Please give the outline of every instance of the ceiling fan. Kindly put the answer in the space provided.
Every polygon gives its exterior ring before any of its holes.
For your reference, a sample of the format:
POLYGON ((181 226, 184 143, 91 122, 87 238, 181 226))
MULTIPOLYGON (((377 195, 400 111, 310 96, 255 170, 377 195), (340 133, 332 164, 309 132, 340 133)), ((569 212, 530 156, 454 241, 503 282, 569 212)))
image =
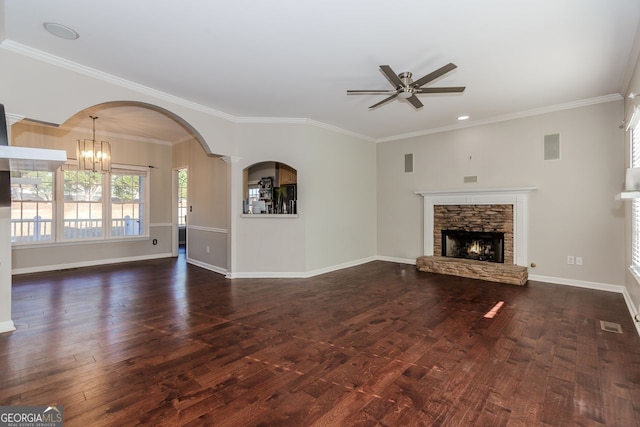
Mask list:
POLYGON ((422 102, 418 99, 416 95, 421 94, 450 93, 463 92, 466 87, 449 87, 423 88, 424 85, 457 68, 456 64, 450 63, 413 82, 411 72, 405 72, 397 74, 387 65, 381 65, 380 69, 395 89, 391 90, 347 90, 347 95, 358 94, 371 94, 376 95, 387 94, 391 96, 369 107, 369 110, 373 109, 390 101, 396 98, 405 99, 417 109, 423 107, 422 102))

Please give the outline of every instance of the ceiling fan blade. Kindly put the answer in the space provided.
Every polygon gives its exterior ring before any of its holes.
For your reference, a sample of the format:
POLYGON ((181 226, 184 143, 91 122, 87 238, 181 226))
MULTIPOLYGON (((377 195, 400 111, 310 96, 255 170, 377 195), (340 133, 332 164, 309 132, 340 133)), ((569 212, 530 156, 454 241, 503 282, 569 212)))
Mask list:
POLYGON ((447 93, 462 92, 464 91, 466 87, 437 87, 433 88, 417 88, 415 89, 415 93, 447 93))
POLYGON ((397 91, 393 90, 347 90, 347 94, 376 94, 387 94, 391 95, 392 94, 397 93, 397 91))
POLYGON ((451 71, 458 67, 454 64, 450 63, 446 65, 433 72, 428 74, 412 83, 411 86, 417 88, 426 84, 451 71))
POLYGON ((398 96, 398 94, 396 93, 388 97, 381 101, 369 107, 369 110, 373 109, 377 107, 390 101, 398 96))
POLYGON ((395 88, 401 87, 405 86, 404 85, 402 81, 398 76, 391 68, 390 66, 386 65, 381 65, 380 68, 386 77, 389 81, 395 88))
POLYGON ((407 98, 407 101, 411 103, 416 109, 423 107, 423 106, 422 102, 414 95, 410 96, 412 97, 407 98))

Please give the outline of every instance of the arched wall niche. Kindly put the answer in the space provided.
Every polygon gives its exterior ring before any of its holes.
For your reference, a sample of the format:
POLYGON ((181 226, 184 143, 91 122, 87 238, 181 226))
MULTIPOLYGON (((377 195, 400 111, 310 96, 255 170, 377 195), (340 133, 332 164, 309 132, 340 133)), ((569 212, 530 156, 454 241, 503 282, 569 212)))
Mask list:
POLYGON ((297 202, 298 198, 297 187, 297 170, 288 164, 276 161, 262 161, 251 165, 243 170, 243 214, 262 214, 285 215, 297 214, 297 202))

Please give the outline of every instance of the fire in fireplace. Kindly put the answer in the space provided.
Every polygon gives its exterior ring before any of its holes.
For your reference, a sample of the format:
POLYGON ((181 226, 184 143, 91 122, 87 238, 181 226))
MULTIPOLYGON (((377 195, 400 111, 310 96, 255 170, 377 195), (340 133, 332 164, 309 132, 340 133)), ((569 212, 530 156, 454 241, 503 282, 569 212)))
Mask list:
POLYGON ((461 258, 500 263, 504 263, 504 233, 498 232, 476 232, 460 230, 442 230, 442 256, 448 257, 461 258))

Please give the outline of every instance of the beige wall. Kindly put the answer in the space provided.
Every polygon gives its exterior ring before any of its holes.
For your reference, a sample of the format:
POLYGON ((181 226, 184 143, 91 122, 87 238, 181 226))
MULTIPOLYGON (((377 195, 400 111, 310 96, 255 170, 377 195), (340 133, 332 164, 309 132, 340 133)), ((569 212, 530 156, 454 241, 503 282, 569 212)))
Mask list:
POLYGON ((620 285, 624 283, 625 254, 624 235, 624 203, 615 201, 613 196, 621 190, 624 176, 624 137, 619 125, 624 111, 621 100, 508 121, 392 142, 378 144, 378 255, 412 260, 423 253, 422 242, 423 200, 415 191, 534 186, 538 189, 530 195, 528 262, 535 262, 538 267, 529 269, 531 275, 553 280, 558 279, 620 285), (561 160, 543 161, 543 146, 544 134, 561 133, 561 160), (414 173, 404 173, 404 157, 406 153, 414 153, 414 173), (566 265, 567 255, 582 256, 584 266, 566 265), (463 184, 463 176, 478 176, 477 184, 463 184))
POLYGON ((190 262, 223 274, 228 268, 227 254, 228 250, 228 197, 227 164, 217 156, 211 156, 206 153, 198 141, 192 140, 173 146, 173 169, 188 167, 188 204, 192 209, 187 212, 187 258, 190 262))
POLYGON ((239 156, 237 163, 233 163, 231 231, 235 240, 235 260, 232 270, 242 275, 300 276, 314 273, 346 264, 362 262, 376 256, 375 225, 375 166, 375 144, 333 131, 307 125, 258 124, 252 125, 246 124, 238 128, 239 156), (257 162, 274 161, 284 163, 297 170, 298 203, 298 216, 273 218, 258 215, 241 217, 243 169, 257 162))
POLYGON ((234 154, 235 148, 234 134, 236 125, 231 117, 217 111, 171 96, 152 91, 126 81, 106 75, 88 74, 77 68, 54 65, 48 62, 0 48, 0 80, 7 83, 0 87, 0 94, 7 113, 19 115, 47 123, 63 123, 71 116, 89 107, 103 103, 117 101, 129 101, 147 103, 164 109, 169 113, 182 119, 206 144, 205 150, 209 153, 226 154, 234 154))
MULTIPOLYGON (((172 240, 171 235, 171 196, 165 190, 171 187, 171 147, 167 145, 155 144, 109 137, 112 148, 112 163, 117 164, 140 166, 154 166, 150 170, 150 236, 148 240, 108 241, 92 244, 89 251, 86 242, 64 243, 64 250, 60 250, 60 246, 50 245, 36 246, 15 245, 12 252, 12 267, 15 272, 47 271, 53 268, 72 267, 107 262, 122 261, 128 259, 141 259, 160 256, 166 256, 171 253, 172 240), (158 245, 151 244, 153 239, 157 239, 158 245)), ((45 148, 66 149, 68 158, 76 158, 75 141, 87 137, 87 135, 21 121, 12 126, 12 145, 45 148)))
POLYGON ((306 270, 317 271, 331 266, 358 260, 366 260, 377 255, 376 226, 376 206, 377 196, 376 173, 376 145, 372 143, 319 128, 310 128, 308 134, 308 143, 305 149, 305 160, 302 171, 298 171, 299 183, 304 177, 304 184, 299 192, 304 191, 304 211, 307 215, 306 228, 306 270))
MULTIPOLYGON (((227 156, 227 169, 216 168, 204 182, 205 189, 209 184, 206 180, 215 177, 219 183, 226 177, 227 193, 226 218, 222 213, 220 204, 210 205, 213 215, 197 216, 208 211, 208 207, 197 208, 194 219, 206 232, 227 230, 227 264, 232 272, 253 274, 263 272, 277 275, 300 274, 369 259, 376 254, 375 223, 375 145, 357 138, 304 123, 294 124, 257 124, 241 123, 233 117, 171 96, 148 90, 110 76, 87 73, 83 70, 59 63, 55 64, 0 48, 0 79, 11 84, 3 86, 0 93, 7 112, 45 122, 62 123, 75 113, 93 105, 114 101, 142 102, 157 106, 181 118, 205 144, 204 152, 227 156), (259 161, 279 161, 298 169, 299 216, 291 219, 242 218, 242 169, 259 161), (345 235, 349 237, 347 244, 340 245, 345 235), (305 212, 307 200, 310 208, 305 212), (332 170, 333 164, 341 167, 332 170)), ((160 221, 172 223, 170 202, 166 202, 168 207, 154 210, 164 217, 160 221)), ((164 191, 172 187, 171 175, 163 175, 164 191)), ((192 252, 194 256, 205 259, 205 253, 192 252)), ((155 168, 151 174, 160 173, 155 168)), ((221 259, 211 262, 222 263, 221 259)))
POLYGON ((235 254, 232 273, 244 275, 298 275, 305 272, 305 232, 304 225, 307 220, 306 211, 304 205, 309 196, 304 187, 309 177, 302 166, 305 160, 304 149, 306 142, 306 125, 258 124, 246 124, 239 127, 237 135, 238 147, 238 158, 236 163, 232 163, 231 226, 235 244, 235 254), (265 161, 275 161, 285 163, 298 170, 298 218, 289 217, 271 218, 262 215, 242 216, 243 180, 243 169, 256 163, 265 161))
MULTIPOLYGON (((188 166, 192 174, 189 197, 194 207, 189 238, 193 245, 189 255, 197 263, 209 268, 227 265, 232 275, 305 275, 372 259, 377 255, 410 260, 422 254, 422 199, 413 192, 432 189, 468 188, 461 182, 464 175, 478 175, 477 187, 534 186, 539 188, 531 197, 529 258, 539 266, 530 273, 542 277, 611 284, 625 284, 625 205, 613 200, 613 195, 621 190, 624 173, 624 138, 618 125, 623 115, 622 102, 613 102, 376 145, 352 136, 301 122, 294 124, 250 124, 168 95, 153 93, 113 78, 98 78, 0 48, 0 79, 7 83, 0 90, 7 113, 59 124, 80 110, 100 103, 121 100, 145 102, 165 109, 186 121, 205 142, 204 148, 191 142, 176 148, 133 144, 129 147, 113 146, 114 162, 156 165, 152 172, 152 224, 152 235, 160 240, 158 247, 148 248, 143 240, 125 247, 112 243, 72 248, 68 259, 99 259, 171 252, 172 200, 172 168, 188 166), (298 169, 298 218, 247 218, 242 216, 243 168, 262 161, 279 161, 298 169), (562 160, 549 162, 542 161, 542 138, 546 133, 561 133, 562 160), (415 173, 403 174, 404 153, 415 153, 415 173), (566 265, 566 255, 582 256, 585 263, 582 267, 566 265), (227 156, 227 163, 215 157, 205 157, 206 152, 227 156)), ((18 250, 15 265, 28 267, 39 257, 49 257, 50 262, 65 264, 65 255, 18 250)), ((63 139, 70 158, 75 156, 74 136, 63 139)), ((10 281, 0 280, 0 292, 6 293, 10 281)), ((7 312, 0 306, 0 323, 7 312)), ((634 88, 640 79, 636 71, 634 88)))

